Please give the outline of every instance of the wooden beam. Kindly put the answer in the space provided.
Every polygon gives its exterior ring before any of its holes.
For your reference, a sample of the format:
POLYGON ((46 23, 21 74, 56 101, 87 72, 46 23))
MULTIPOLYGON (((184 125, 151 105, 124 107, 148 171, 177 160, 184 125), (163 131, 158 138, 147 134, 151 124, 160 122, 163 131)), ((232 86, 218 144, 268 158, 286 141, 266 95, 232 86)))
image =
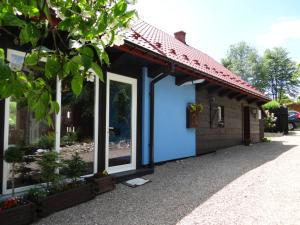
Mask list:
POLYGON ((267 102, 258 101, 257 103, 256 103, 258 107, 260 107, 267 102))
POLYGON ((240 95, 235 98, 239 101, 241 101, 243 99, 247 98, 247 95, 243 94, 240 95))
POLYGON ((250 98, 246 100, 248 101, 247 102, 250 104, 256 102, 254 101, 258 101, 258 99, 254 98, 250 98))
POLYGON ((166 69, 169 67, 165 66, 160 66, 156 65, 153 67, 149 67, 149 75, 150 77, 154 77, 160 74, 161 73, 163 73, 168 70, 166 69))
POLYGON ((211 86, 207 86, 206 88, 209 94, 215 93, 216 92, 223 87, 219 85, 209 85, 211 86))
POLYGON ((179 86, 185 83, 186 82, 190 81, 195 80, 195 78, 190 76, 184 76, 180 77, 176 77, 175 79, 175 83, 178 87, 179 86))
POLYGON ((202 88, 208 85, 210 83, 207 81, 202 82, 204 83, 196 84, 196 88, 202 88))
POLYGON ((232 99, 241 93, 237 92, 232 92, 228 94, 228 98, 232 99))
POLYGON ((221 89, 218 94, 221 98, 222 97, 229 93, 230 92, 232 91, 229 89, 224 88, 226 89, 221 89))

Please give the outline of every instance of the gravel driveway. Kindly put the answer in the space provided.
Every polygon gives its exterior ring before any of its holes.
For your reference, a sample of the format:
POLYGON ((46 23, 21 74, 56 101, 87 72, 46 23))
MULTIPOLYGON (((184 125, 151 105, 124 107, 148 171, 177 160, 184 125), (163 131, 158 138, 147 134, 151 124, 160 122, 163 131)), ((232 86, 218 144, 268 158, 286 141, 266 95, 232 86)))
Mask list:
POLYGON ((221 150, 216 153, 165 164, 155 168, 155 174, 146 176, 153 181, 135 189, 119 184, 115 191, 101 195, 94 200, 60 212, 41 220, 35 224, 54 225, 66 224, 75 225, 101 225, 135 225, 154 224, 161 225, 222 224, 226 225, 235 224, 260 224, 264 225, 273 224, 296 225, 300 224, 300 132, 297 131, 288 136, 274 137, 272 143, 262 143, 250 146, 238 146, 221 150))

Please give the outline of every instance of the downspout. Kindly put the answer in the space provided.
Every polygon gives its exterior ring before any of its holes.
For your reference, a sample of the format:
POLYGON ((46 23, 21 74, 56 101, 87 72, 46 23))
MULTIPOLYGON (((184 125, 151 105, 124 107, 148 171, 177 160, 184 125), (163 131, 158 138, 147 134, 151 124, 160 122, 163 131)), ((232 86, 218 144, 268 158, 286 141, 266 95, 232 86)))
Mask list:
POLYGON ((160 73, 160 74, 155 77, 155 78, 151 80, 150 85, 150 135, 149 150, 150 148, 149 155, 149 166, 150 168, 154 168, 154 115, 154 109, 155 91, 155 84, 167 76, 168 76, 168 73, 160 73))

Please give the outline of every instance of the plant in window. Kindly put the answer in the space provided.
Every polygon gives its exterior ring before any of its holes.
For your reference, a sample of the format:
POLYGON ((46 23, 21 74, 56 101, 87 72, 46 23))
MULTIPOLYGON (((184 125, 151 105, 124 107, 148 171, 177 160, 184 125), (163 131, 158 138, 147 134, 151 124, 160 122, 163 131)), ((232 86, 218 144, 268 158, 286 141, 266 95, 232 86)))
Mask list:
POLYGON ((71 145, 77 142, 78 138, 78 134, 75 132, 68 132, 67 134, 62 137, 62 145, 71 145))
POLYGON ((23 160, 24 153, 20 148, 16 147, 9 147, 5 152, 4 156, 4 160, 8 163, 12 165, 12 170, 11 168, 12 176, 12 195, 14 198, 15 192, 15 178, 16 168, 16 164, 22 162, 23 160))
POLYGON ((47 149, 49 150, 53 149, 55 141, 55 133, 53 132, 52 132, 48 133, 48 134, 41 137, 38 142, 38 147, 43 149, 47 149))
POLYGON ((69 178, 71 178, 73 183, 77 183, 77 182, 82 175, 83 175, 85 171, 87 166, 86 162, 82 159, 78 152, 74 152, 76 153, 72 155, 71 159, 67 160, 64 160, 64 164, 63 169, 65 175, 69 178))
POLYGON ((59 185, 62 179, 62 176, 57 173, 58 169, 62 167, 62 165, 59 161, 59 155, 57 152, 53 151, 50 151, 43 153, 41 160, 37 163, 40 165, 41 169, 41 181, 46 183, 46 187, 47 191, 52 192, 50 191, 55 191, 59 185))
POLYGON ((189 108, 189 112, 202 112, 204 108, 202 104, 198 103, 191 103, 190 105, 189 103, 188 110, 189 108))

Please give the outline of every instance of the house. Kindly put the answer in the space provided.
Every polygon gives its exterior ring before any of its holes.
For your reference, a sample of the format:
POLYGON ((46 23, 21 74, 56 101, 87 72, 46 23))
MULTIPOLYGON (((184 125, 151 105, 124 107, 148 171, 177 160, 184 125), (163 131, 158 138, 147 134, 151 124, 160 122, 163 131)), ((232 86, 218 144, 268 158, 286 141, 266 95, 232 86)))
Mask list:
MULTIPOLYGON (((20 164, 16 185, 19 191, 25 190, 32 185, 38 182, 38 165, 36 161, 42 152, 51 148, 61 153, 62 157, 67 158, 77 150, 88 164, 88 168, 84 176, 105 170, 114 175, 120 180, 126 177, 151 173, 156 163, 196 156, 210 152, 223 147, 260 141, 260 106, 270 99, 204 53, 188 45, 185 40, 186 34, 182 31, 175 33, 175 38, 145 22, 139 21, 126 35, 125 45, 116 46, 108 50, 110 57, 111 65, 105 69, 105 83, 93 77, 85 81, 86 85, 78 99, 73 95, 68 85, 57 80, 54 96, 61 106, 60 112, 55 118, 55 128, 50 128, 36 121, 24 102, 16 102, 13 98, 0 101, 0 156, 9 145, 21 145, 26 152, 26 162, 20 164), (203 111, 194 117, 196 128, 187 128, 188 112, 187 108, 190 103, 202 103, 203 111)), ((5 48, 7 57, 11 59, 13 66, 17 66, 24 56, 26 48, 16 48, 7 35, 2 33, 0 47, 5 48)), ((9 194, 11 186, 9 168, 7 164, 0 159, 0 170, 1 194, 9 194)))

